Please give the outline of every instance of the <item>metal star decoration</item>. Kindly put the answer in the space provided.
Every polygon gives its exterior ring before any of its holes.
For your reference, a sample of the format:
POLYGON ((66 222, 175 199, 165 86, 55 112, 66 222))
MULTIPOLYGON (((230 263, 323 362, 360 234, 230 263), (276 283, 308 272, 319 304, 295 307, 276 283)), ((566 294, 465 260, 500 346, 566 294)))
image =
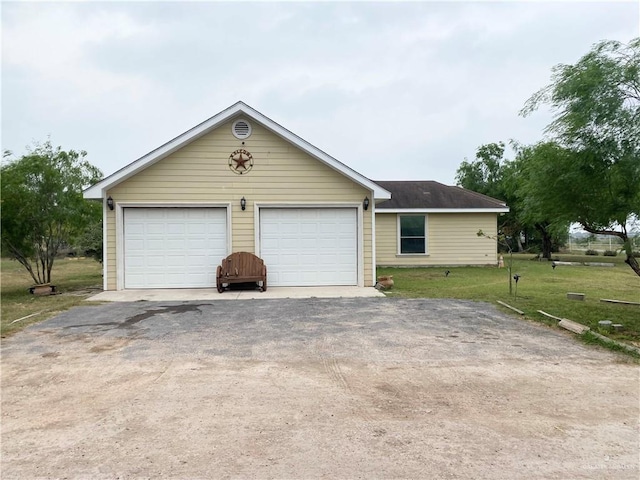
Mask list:
POLYGON ((232 153, 229 157, 229 167, 233 172, 241 175, 247 173, 252 169, 253 165, 253 158, 251 154, 247 150, 243 149, 238 149, 232 153))
POLYGON ((234 162, 236 162, 236 169, 239 169, 241 166, 246 172, 247 168, 244 164, 250 160, 248 158, 244 159, 242 155, 242 151, 238 154, 238 158, 233 158, 234 162))

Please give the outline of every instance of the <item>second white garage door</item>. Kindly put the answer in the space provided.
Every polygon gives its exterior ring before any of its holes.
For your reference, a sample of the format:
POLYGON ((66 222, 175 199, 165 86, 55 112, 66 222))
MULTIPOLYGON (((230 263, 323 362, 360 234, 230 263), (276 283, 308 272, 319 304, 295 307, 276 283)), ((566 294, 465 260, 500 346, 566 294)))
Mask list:
POLYGON ((357 237, 357 210, 353 208, 304 208, 300 209, 278 208, 264 209, 260 210, 260 254, 267 266, 269 285, 282 286, 357 285, 358 258, 357 237))

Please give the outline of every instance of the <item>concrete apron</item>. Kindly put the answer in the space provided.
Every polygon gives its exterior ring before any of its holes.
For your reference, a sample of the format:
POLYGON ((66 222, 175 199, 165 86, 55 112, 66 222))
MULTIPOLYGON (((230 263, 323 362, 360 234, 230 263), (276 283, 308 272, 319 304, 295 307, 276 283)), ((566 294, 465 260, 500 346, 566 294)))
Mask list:
POLYGON ((264 299, 291 298, 342 298, 369 297, 384 297, 383 293, 372 287, 338 286, 321 286, 317 287, 269 287, 265 293, 255 290, 248 290, 226 291, 221 294, 214 288, 192 289, 146 289, 111 291, 105 291, 85 299, 89 301, 131 302, 144 300, 149 301, 174 301, 264 299))

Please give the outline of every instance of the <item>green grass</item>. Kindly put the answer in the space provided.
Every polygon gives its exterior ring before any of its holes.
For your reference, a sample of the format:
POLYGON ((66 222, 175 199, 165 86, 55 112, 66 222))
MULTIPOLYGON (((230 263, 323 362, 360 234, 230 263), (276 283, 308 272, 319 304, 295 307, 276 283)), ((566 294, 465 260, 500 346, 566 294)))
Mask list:
POLYGON ((3 337, 12 334, 28 325, 48 318, 59 312, 80 304, 90 295, 87 291, 88 288, 101 288, 102 284, 101 272, 103 267, 93 259, 56 259, 52 272, 52 283, 60 294, 48 296, 35 296, 28 292, 29 287, 33 285, 33 281, 25 269, 16 260, 2 259, 0 264, 1 272, 1 333, 3 337), (35 313, 38 315, 14 322, 14 321, 35 313))
MULTIPOLYGON (((616 263, 615 267, 569 266, 559 266, 554 270, 549 262, 531 261, 532 255, 514 255, 512 274, 520 275, 516 296, 515 281, 513 295, 509 294, 507 268, 499 269, 494 267, 386 268, 378 268, 378 275, 393 275, 395 284, 392 290, 387 292, 388 296, 467 299, 495 303, 500 300, 525 312, 526 317, 556 326, 556 321, 547 318, 536 311, 541 310, 553 315, 578 322, 610 337, 640 347, 640 306, 604 303, 601 298, 640 302, 640 278, 625 264, 623 257, 608 257, 596 259, 582 255, 559 255, 561 261, 594 261, 616 263), (610 320, 624 325, 625 331, 617 333, 608 333, 598 330, 599 320, 610 320), (585 301, 567 300, 566 295, 569 291, 586 294, 585 301), (445 276, 446 269, 450 271, 449 277, 445 276)), ((514 313, 504 307, 498 306, 506 312, 514 313)))

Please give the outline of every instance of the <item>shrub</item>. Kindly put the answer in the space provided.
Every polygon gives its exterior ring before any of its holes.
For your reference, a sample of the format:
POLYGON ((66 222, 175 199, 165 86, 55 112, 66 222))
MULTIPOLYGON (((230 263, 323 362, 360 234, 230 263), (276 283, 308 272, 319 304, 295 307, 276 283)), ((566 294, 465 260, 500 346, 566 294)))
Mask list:
POLYGON ((613 257, 617 256, 617 252, 615 251, 610 250, 606 250, 605 252, 604 250, 603 256, 606 256, 613 257))
POLYGON ((597 256, 599 251, 590 249, 585 251, 585 255, 593 256, 597 256))
POLYGON ((87 227, 77 242, 79 244, 75 253, 79 252, 83 255, 94 258, 97 262, 103 263, 103 243, 102 238, 103 234, 102 221, 98 221, 93 223, 87 227))

